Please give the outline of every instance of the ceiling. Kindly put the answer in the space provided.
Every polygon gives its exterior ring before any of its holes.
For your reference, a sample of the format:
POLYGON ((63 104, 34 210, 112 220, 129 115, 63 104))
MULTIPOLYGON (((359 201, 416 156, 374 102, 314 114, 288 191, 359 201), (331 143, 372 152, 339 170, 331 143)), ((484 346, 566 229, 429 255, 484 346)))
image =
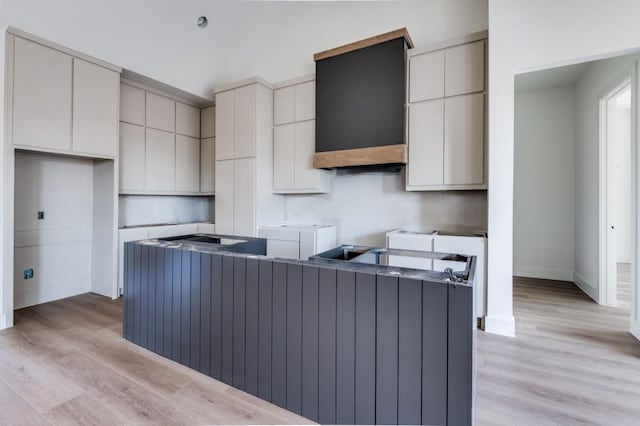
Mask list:
POLYGON ((592 62, 587 62, 567 66, 548 69, 516 75, 515 80, 515 92, 521 92, 549 88, 570 86, 575 84, 586 71, 592 62))
POLYGON ((314 73, 313 53, 406 26, 417 47, 487 29, 487 0, 401 0, 379 1, 298 1, 170 0, 0 0, 0 25, 12 26, 81 52, 107 61, 131 71, 201 97, 211 99, 214 87, 258 75, 273 83, 314 73), (205 29, 198 28, 195 21, 202 15, 207 16, 209 23, 205 29))

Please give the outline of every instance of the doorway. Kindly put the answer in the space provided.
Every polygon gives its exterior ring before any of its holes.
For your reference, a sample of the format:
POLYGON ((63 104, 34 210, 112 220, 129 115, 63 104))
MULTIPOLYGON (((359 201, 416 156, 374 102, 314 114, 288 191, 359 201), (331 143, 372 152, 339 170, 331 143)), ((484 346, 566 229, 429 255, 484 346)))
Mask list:
POLYGON ((632 192, 632 178, 635 174, 635 165, 632 161, 632 142, 633 127, 631 94, 631 77, 625 77, 610 87, 600 101, 600 215, 600 283, 599 302, 602 304, 629 310, 631 297, 632 259, 632 236, 634 231, 632 221, 634 206, 632 192))

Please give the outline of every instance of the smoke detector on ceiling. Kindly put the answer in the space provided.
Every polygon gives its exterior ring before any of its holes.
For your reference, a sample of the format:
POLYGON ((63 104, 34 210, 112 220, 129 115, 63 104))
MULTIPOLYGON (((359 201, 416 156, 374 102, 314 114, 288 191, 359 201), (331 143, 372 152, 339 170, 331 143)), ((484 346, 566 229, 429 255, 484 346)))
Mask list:
POLYGON ((197 21, 197 25, 198 27, 203 29, 203 28, 207 27, 208 23, 208 20, 206 16, 200 16, 197 21))

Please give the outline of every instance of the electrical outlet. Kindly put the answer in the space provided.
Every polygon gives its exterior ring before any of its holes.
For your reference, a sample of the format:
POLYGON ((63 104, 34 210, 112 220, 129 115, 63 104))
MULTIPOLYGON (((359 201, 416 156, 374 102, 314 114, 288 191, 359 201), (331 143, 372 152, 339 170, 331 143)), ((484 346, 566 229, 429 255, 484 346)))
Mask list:
POLYGON ((24 275, 23 275, 25 280, 34 278, 34 272, 33 268, 29 268, 24 270, 24 275))
POLYGON ((45 216, 44 213, 44 211, 38 211, 37 214, 37 219, 39 220, 43 220, 45 216))

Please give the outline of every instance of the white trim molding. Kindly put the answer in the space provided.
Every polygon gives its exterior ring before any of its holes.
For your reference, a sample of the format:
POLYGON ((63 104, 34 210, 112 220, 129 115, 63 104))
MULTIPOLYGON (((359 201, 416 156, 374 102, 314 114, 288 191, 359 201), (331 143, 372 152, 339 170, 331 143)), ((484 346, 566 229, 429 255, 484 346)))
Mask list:
POLYGON ((515 337, 515 320, 514 316, 504 317, 500 317, 487 315, 484 320, 485 322, 485 332, 501 335, 509 337, 515 337))

